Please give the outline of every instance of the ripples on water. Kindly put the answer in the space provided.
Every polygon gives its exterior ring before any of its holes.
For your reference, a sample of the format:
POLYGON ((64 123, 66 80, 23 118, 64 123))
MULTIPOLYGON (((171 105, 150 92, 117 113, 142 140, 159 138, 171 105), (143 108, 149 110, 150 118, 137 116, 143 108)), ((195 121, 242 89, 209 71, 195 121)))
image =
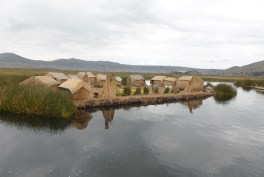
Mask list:
POLYGON ((213 97, 203 100, 199 100, 183 103, 176 103, 142 107, 134 107, 115 110, 113 109, 94 112, 83 111, 78 113, 75 120, 70 120, 51 118, 28 117, 9 115, 0 115, 0 176, 8 177, 21 176, 33 177, 44 176, 85 176, 114 177, 123 176, 130 177, 191 176, 197 177, 214 176, 236 177, 251 176, 264 176, 264 115, 263 111, 264 101, 264 95, 253 91, 245 91, 238 89, 238 96, 227 102, 216 102, 213 97))

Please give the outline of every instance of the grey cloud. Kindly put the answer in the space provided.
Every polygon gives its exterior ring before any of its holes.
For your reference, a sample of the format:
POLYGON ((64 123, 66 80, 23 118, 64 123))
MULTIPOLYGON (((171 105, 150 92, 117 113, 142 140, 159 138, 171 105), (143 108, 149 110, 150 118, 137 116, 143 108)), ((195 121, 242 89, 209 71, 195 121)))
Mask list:
POLYGON ((102 59, 108 59, 118 62, 132 64, 145 63, 169 65, 197 66, 215 68, 222 68, 254 62, 252 58, 259 60, 264 59, 260 50, 263 46, 264 12, 260 10, 264 3, 257 0, 250 2, 234 0, 217 2, 206 0, 197 1, 193 0, 183 1, 168 0, 164 1, 158 0, 100 0, 96 1, 86 0, 67 1, 63 0, 48 1, 32 0, 3 0, 0 10, 0 19, 2 23, 0 30, 0 52, 15 52, 26 57, 44 59, 72 57, 95 60, 102 59), (247 16, 243 15, 244 8, 251 10, 247 16), (228 61, 222 60, 229 57, 228 61), (236 2, 242 6, 236 6, 236 2))

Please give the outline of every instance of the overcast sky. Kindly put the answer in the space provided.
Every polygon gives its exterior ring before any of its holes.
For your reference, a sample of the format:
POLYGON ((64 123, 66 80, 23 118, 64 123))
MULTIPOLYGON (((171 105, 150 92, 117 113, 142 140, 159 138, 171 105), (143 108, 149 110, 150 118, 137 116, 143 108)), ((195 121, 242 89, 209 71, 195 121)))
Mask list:
POLYGON ((62 58, 76 58, 88 60, 107 60, 127 64, 172 65, 205 68, 225 68, 235 65, 243 65, 264 59, 264 0, 73 0, 0 0, 0 52, 12 52, 33 59, 52 60, 62 58))

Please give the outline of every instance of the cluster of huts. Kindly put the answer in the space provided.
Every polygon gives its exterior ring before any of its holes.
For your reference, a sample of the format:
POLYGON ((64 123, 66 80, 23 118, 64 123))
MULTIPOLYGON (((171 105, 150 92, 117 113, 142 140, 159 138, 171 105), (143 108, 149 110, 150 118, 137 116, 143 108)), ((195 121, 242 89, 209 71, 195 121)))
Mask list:
MULTIPOLYGON (((104 74, 98 74, 94 75, 90 72, 80 72, 75 75, 70 74, 66 75, 62 73, 50 72, 43 76, 33 76, 20 83, 20 85, 27 85, 38 84, 45 85, 55 90, 59 89, 71 95, 72 99, 76 101, 81 100, 86 100, 95 96, 93 95, 98 93, 95 88, 100 88, 105 87, 108 89, 101 92, 103 96, 106 92, 109 96, 109 88, 111 87, 115 88, 117 85, 121 86, 122 82, 122 77, 111 77, 104 74), (114 87, 112 83, 114 83, 114 87), (114 80, 114 82, 111 81, 114 80)), ((197 76, 183 76, 177 79, 177 78, 162 76, 155 76, 150 80, 151 86, 166 87, 171 87, 190 92, 203 91, 203 85, 204 81, 197 76)), ((126 81, 127 85, 137 87, 147 86, 146 85, 145 79, 140 75, 129 75, 126 81)), ((116 94, 113 92, 114 96, 116 94)))
MULTIPOLYGON (((65 73, 50 72, 43 76, 33 76, 20 83, 20 85, 31 85, 35 84, 48 86, 54 90, 59 90, 57 89, 64 91, 69 94, 72 98, 72 99, 76 101, 81 100, 86 100, 93 97, 94 91, 93 92, 93 87, 97 85, 99 86, 103 86, 107 76, 102 74, 98 74, 95 76, 90 72, 80 72, 75 75, 70 74, 68 75, 63 74, 65 73)), ((119 77, 116 78, 120 81, 119 77)))
POLYGON ((189 92, 197 92, 202 91, 204 90, 203 85, 204 87, 204 82, 200 77, 196 76, 183 76, 177 79, 177 78, 162 76, 154 76, 150 81, 150 82, 152 86, 165 87, 173 87, 177 89, 182 90, 189 92))

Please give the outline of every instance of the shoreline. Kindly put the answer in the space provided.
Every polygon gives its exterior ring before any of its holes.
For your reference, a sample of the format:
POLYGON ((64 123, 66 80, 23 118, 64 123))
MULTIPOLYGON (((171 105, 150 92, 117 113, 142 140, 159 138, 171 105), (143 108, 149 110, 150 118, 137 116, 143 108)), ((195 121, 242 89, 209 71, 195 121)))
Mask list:
POLYGON ((195 92, 191 92, 192 93, 167 94, 144 95, 134 96, 129 96, 119 97, 112 99, 94 99, 86 101, 81 101, 75 102, 75 106, 79 109, 85 109, 87 110, 97 108, 110 108, 126 106, 148 105, 154 105, 167 103, 180 102, 189 101, 199 99, 207 98, 213 96, 213 94, 209 92, 198 92, 200 93, 195 92))

